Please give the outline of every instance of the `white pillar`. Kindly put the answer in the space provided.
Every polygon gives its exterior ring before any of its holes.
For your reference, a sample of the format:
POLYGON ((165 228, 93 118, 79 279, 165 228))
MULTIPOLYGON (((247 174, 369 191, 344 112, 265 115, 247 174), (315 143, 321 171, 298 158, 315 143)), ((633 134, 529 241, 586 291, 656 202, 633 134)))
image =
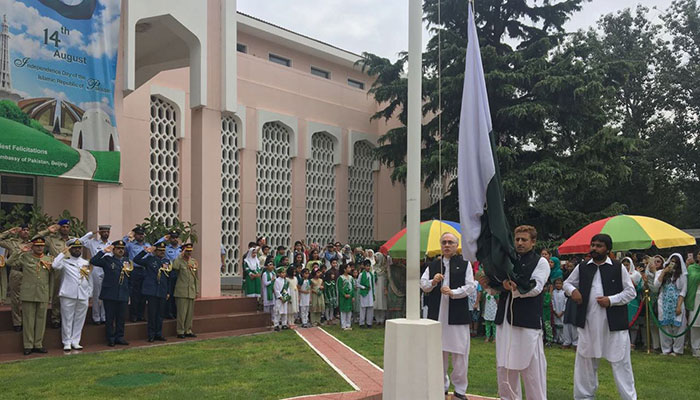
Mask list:
POLYGON ((422 105, 422 0, 409 0, 409 43, 407 168, 406 190, 407 204, 407 235, 406 302, 407 318, 386 321, 384 356, 383 399, 444 399, 441 330, 441 325, 436 321, 420 319, 419 293, 420 203, 420 168, 422 105))

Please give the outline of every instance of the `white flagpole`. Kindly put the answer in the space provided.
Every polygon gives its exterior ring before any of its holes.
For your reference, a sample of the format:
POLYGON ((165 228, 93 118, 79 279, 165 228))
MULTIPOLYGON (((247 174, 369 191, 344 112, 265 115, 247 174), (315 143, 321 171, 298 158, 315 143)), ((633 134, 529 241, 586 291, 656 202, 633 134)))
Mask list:
POLYGON ((420 226, 421 168, 422 88, 422 0, 409 0, 409 42, 408 75, 407 166, 406 189, 407 208, 406 223, 407 230, 406 255, 407 259, 406 270, 406 305, 407 319, 416 320, 420 318, 419 280, 420 276, 420 237, 419 232, 420 226))
POLYGON ((409 0, 409 39, 407 149, 407 176, 406 180, 407 224, 406 309, 407 319, 392 319, 386 321, 384 352, 383 399, 388 400, 418 399, 433 400, 444 400, 441 326, 439 322, 427 319, 420 319, 419 290, 420 269, 419 264, 421 175, 420 171, 422 106, 422 0, 409 0))

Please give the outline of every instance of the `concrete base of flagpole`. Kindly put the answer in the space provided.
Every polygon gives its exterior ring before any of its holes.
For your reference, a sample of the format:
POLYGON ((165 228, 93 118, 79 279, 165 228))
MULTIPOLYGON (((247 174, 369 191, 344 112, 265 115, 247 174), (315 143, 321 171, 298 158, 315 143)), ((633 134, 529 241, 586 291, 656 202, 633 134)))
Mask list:
POLYGON ((439 322, 427 319, 410 320, 406 319, 394 319, 386 321, 384 352, 383 400, 413 399, 440 400, 444 399, 444 377, 442 356, 441 327, 439 322))

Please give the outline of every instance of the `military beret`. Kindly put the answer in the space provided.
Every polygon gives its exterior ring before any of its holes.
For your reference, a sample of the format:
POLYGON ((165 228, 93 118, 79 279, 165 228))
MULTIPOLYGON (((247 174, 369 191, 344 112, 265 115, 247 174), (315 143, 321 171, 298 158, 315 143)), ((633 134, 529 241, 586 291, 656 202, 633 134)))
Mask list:
POLYGON ((145 232, 145 231, 142 227, 138 226, 134 228, 133 231, 136 234, 144 234, 145 232))
POLYGON ((179 232, 175 230, 172 230, 168 232, 168 235, 171 237, 179 237, 179 232))
POLYGON ((162 242, 155 245, 156 250, 165 250, 166 248, 166 244, 163 242, 162 242))
POLYGON ((112 243, 113 247, 116 248, 125 248, 125 242, 122 240, 118 240, 113 242, 112 243))
POLYGON ((30 240, 33 245, 40 246, 44 246, 45 244, 44 237, 42 236, 35 236, 30 240))
POLYGON ((70 248, 74 248, 81 247, 83 246, 79 239, 71 239, 66 242, 66 246, 70 248))
POLYGON ((70 220, 68 219, 62 219, 56 223, 60 226, 68 225, 70 224, 70 220))
POLYGON ((29 228, 29 224, 25 223, 23 223, 18 226, 22 229, 27 229, 29 228))

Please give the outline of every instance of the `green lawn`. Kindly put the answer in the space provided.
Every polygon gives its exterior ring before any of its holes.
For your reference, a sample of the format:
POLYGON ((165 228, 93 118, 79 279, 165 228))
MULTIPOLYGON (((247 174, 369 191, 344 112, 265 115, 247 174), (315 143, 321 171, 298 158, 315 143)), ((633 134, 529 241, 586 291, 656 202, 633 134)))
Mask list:
POLYGON ((3 399, 56 399, 60 398, 81 399, 248 399, 275 399, 328 392, 351 391, 351 387, 319 357, 292 330, 279 333, 217 339, 155 347, 56 357, 51 357, 0 364, 0 379, 3 399))
MULTIPOLYGON (((649 355, 641 351, 633 351, 632 360, 638 397, 640 399, 684 400, 694 398, 700 393, 700 361, 687 354, 681 357, 673 357, 654 354, 649 355)), ((497 397, 497 384, 494 343, 484 343, 482 337, 472 339, 469 363, 469 393, 480 395, 497 397)), ((548 398, 553 399, 569 399, 573 397, 573 371, 575 352, 552 347, 545 349, 548 366, 548 398)), ((343 331, 336 325, 324 329, 381 367, 383 362, 384 329, 360 329, 356 327, 351 331, 343 331)), ((605 361, 601 361, 599 372, 599 387, 597 395, 598 400, 619 399, 609 364, 605 361)))

